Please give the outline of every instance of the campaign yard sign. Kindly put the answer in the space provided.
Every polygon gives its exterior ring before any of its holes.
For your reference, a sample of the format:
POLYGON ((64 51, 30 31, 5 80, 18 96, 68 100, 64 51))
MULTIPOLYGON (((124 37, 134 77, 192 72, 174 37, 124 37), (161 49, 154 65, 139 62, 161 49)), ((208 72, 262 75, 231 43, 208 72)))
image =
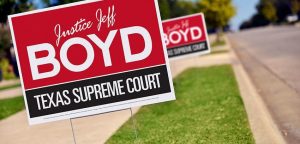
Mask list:
POLYGON ((202 13, 198 13, 200 14, 195 14, 176 18, 163 21, 164 39, 166 45, 169 58, 180 58, 184 56, 192 56, 210 53, 210 47, 207 34, 205 21, 204 16, 202 13))
POLYGON ((166 49, 162 40, 162 28, 157 1, 153 0, 97 0, 95 1, 86 1, 9 16, 9 21, 20 70, 23 90, 30 124, 35 124, 96 114, 124 109, 132 107, 167 101, 176 99, 174 93, 166 49))

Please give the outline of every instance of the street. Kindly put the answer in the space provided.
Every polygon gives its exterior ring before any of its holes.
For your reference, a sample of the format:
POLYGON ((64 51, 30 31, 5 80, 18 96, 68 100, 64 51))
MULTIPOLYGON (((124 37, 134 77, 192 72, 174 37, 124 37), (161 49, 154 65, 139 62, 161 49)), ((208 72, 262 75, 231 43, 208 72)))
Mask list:
POLYGON ((229 38, 232 44, 234 50, 242 61, 243 65, 248 73, 267 107, 275 121, 277 126, 284 136, 288 143, 299 143, 300 139, 300 112, 299 108, 300 102, 300 59, 300 28, 293 26, 272 26, 270 27, 260 28, 229 34, 229 38))
POLYGON ((272 71, 277 76, 291 87, 295 89, 299 94, 300 90, 300 75, 299 77, 300 71, 300 28, 292 27, 279 27, 277 28, 273 27, 262 29, 256 30, 252 30, 236 34, 231 35, 231 38, 240 43, 245 44, 247 48, 246 48, 249 53, 253 56, 260 62, 272 71))

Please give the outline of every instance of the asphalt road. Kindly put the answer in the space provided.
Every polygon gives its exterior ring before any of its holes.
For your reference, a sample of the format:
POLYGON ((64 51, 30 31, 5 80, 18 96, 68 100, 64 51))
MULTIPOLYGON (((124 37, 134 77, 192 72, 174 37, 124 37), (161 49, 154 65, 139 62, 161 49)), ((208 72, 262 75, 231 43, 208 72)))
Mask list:
POLYGON ((278 128, 288 143, 296 144, 300 143, 300 64, 300 28, 293 26, 279 26, 277 27, 270 27, 260 28, 229 34, 229 38, 234 49, 253 82, 275 122, 278 128))
POLYGON ((282 80, 286 82, 289 86, 293 88, 300 94, 300 28, 292 26, 284 26, 282 27, 272 27, 264 28, 242 32, 231 35, 230 38, 231 38, 245 46, 248 52, 268 68, 276 75, 282 80))

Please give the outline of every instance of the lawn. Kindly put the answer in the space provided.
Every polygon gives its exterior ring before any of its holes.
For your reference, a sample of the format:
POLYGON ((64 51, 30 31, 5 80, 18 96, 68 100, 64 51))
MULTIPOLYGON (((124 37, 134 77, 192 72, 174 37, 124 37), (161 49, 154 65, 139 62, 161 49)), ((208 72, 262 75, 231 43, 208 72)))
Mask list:
POLYGON ((18 96, 20 97, 17 97, 5 99, 0 100, 0 120, 4 119, 5 118, 22 110, 23 108, 24 110, 24 103, 23 96, 18 96))
POLYGON ((235 144, 250 144, 255 143, 249 126, 246 113, 243 105, 232 69, 230 65, 224 65, 205 68, 193 68, 184 72, 175 79, 174 83, 177 100, 165 103, 151 105, 142 107, 138 113, 134 117, 138 133, 138 137, 136 140, 135 138, 132 121, 128 121, 109 139, 107 143, 112 144, 118 143, 123 144, 139 143, 168 144, 176 143, 181 144, 235 144))

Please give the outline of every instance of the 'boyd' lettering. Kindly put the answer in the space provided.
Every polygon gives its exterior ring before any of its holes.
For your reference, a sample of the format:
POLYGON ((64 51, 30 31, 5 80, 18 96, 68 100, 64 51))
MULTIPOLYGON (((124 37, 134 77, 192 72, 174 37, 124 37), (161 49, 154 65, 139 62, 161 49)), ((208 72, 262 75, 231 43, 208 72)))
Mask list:
MULTIPOLYGON (((90 67, 94 60, 95 55, 94 54, 94 50, 90 42, 83 38, 77 37, 70 39, 63 43, 60 52, 60 57, 62 65, 71 71, 76 72, 80 72, 85 70, 90 67), (87 55, 85 62, 79 65, 72 64, 69 60, 67 54, 70 47, 76 44, 78 44, 85 48, 87 55)), ((124 53, 125 59, 127 63, 137 61, 143 60, 149 56, 152 50, 152 42, 151 37, 149 33, 145 28, 139 26, 131 27, 120 29, 120 34, 122 42, 124 53), (132 34, 137 34, 143 37, 145 46, 142 52, 134 54, 132 54, 130 46, 130 42, 128 36, 132 34)), ((32 76, 34 80, 52 77, 58 74, 60 70, 60 65, 59 61, 55 57, 55 51, 53 46, 49 43, 44 43, 40 44, 27 46, 28 51, 28 55, 30 63, 30 67, 32 72, 32 76), (54 67, 51 71, 45 72, 39 72, 38 67, 46 64, 50 64, 54 67), (48 56, 40 58, 37 58, 35 52, 46 51, 48 52, 48 56)), ((87 36, 90 40, 96 44, 99 49, 100 47, 104 60, 105 68, 112 65, 110 54, 110 46, 115 36, 116 36, 117 30, 111 30, 104 42, 95 34, 91 34, 87 36)))

